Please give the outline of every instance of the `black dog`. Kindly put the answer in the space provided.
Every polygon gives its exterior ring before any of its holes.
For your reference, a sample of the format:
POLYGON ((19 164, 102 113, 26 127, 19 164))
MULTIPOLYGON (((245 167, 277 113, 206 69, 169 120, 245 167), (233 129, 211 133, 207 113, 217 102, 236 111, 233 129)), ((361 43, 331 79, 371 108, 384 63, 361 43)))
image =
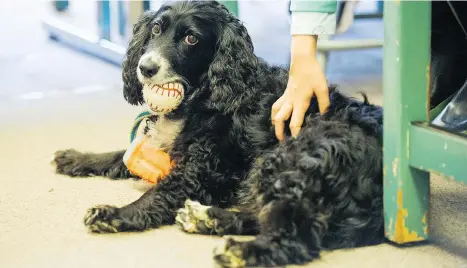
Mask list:
MULTIPOLYGON (((305 263, 319 257, 320 250, 376 244, 383 242, 382 185, 382 109, 369 103, 348 98, 332 87, 330 93, 331 104, 326 114, 319 115, 316 99, 312 102, 298 138, 291 138, 288 131, 286 141, 280 143, 276 140, 270 117, 271 105, 283 94, 288 78, 288 70, 271 66, 254 55, 252 42, 245 27, 219 3, 210 1, 172 2, 156 12, 145 12, 136 24, 123 66, 124 97, 131 105, 145 104, 144 84, 152 83, 161 88, 169 83, 180 85, 184 90, 183 101, 169 113, 153 116, 154 139, 167 147, 176 164, 167 178, 148 191, 136 201, 124 207, 102 206, 91 208, 85 217, 85 225, 93 232, 110 232, 141 231, 178 222, 186 232, 221 235, 256 235, 256 239, 249 242, 229 241, 214 257, 217 262, 227 267, 284 265, 305 263), (159 142, 158 131, 164 131, 173 137, 159 142)), ((81 153, 74 150, 58 151, 55 157, 57 172, 72 176, 98 175, 117 179, 132 177, 121 160, 125 151, 102 154, 81 153)))

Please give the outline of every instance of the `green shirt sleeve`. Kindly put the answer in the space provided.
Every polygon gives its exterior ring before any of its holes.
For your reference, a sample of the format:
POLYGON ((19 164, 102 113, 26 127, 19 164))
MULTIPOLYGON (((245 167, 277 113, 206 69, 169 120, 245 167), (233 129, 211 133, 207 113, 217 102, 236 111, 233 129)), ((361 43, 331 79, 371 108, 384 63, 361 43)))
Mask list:
POLYGON ((337 0, 291 0, 290 9, 290 11, 295 12, 309 12, 330 13, 335 13, 337 10, 337 0))

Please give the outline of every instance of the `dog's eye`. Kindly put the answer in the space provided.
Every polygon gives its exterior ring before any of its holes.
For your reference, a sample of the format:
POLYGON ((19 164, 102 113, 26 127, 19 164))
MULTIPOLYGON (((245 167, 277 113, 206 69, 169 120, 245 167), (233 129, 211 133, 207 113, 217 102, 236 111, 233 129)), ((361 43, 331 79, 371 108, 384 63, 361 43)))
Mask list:
POLYGON ((159 35, 161 32, 161 27, 159 23, 156 23, 153 28, 152 31, 153 34, 155 35, 159 35))
POLYGON ((197 37, 192 35, 187 35, 185 38, 184 42, 189 45, 195 45, 198 41, 197 37))

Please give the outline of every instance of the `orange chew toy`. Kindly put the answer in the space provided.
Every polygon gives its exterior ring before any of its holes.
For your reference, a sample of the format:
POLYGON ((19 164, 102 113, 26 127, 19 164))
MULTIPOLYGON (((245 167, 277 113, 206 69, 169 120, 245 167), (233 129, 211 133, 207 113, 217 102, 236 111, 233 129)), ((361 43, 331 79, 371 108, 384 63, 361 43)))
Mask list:
POLYGON ((133 174, 150 183, 155 184, 164 179, 169 173, 174 164, 171 160, 169 154, 162 150, 152 145, 146 136, 135 138, 130 147, 126 152, 123 158, 123 160, 129 171, 133 174))

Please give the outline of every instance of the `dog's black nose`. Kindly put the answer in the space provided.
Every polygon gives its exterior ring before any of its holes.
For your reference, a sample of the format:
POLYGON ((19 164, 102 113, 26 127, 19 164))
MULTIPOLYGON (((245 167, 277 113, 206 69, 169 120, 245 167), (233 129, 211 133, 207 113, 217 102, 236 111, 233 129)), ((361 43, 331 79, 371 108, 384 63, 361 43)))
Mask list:
POLYGON ((139 67, 142 74, 144 76, 148 78, 150 78, 153 76, 158 72, 159 68, 157 64, 149 60, 147 60, 145 61, 140 63, 139 67))

